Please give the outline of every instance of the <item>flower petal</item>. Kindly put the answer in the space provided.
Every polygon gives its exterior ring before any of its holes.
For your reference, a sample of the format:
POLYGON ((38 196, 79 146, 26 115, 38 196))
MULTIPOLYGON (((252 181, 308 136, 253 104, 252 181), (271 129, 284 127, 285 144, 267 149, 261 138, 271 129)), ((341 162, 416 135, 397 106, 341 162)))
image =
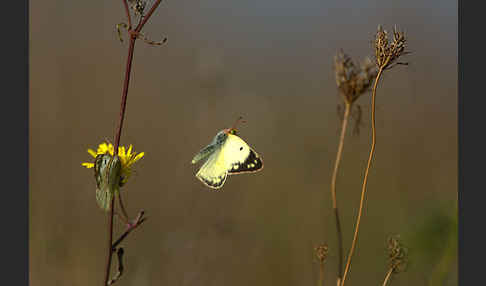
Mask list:
POLYGON ((94 167, 94 163, 82 163, 82 167, 83 166, 87 168, 93 168, 94 167))
POLYGON ((118 150, 118 153, 120 157, 125 157, 126 155, 126 151, 124 146, 120 146, 118 150))
POLYGON ((127 152, 127 157, 130 157, 132 150, 133 147, 131 143, 130 145, 127 152))
MULTIPOLYGON (((136 162, 143 157, 144 157, 145 153, 144 152, 138 153, 133 151, 133 145, 130 144, 128 148, 124 146, 118 146, 118 155, 120 159, 121 166, 122 184, 126 183, 132 172, 131 165, 136 162)), ((88 149, 88 153, 94 157, 100 154, 104 154, 108 153, 113 156, 114 152, 114 148, 113 144, 105 142, 101 142, 103 143, 99 144, 96 153, 93 149, 88 149)), ((94 168, 94 163, 85 162, 81 165, 87 168, 94 168)))
POLYGON ((108 149, 109 149, 107 144, 104 142, 100 144, 99 145, 97 151, 98 154, 105 154, 108 149))
POLYGON ((142 152, 137 155, 135 157, 132 161, 132 163, 134 163, 140 159, 144 156, 144 152, 142 152))
POLYGON ((91 155, 96 158, 97 154, 94 150, 90 149, 88 149, 87 152, 91 155))

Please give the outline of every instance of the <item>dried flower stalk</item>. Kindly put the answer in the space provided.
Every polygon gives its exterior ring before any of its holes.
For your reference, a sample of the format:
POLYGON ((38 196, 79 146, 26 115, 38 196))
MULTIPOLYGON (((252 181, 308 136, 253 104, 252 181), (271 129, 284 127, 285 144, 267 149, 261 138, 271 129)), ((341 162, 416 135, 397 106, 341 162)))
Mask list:
POLYGON ((347 54, 340 50, 334 59, 334 66, 336 82, 339 92, 343 99, 345 108, 342 122, 340 138, 333 172, 331 180, 331 187, 332 205, 335 217, 338 245, 338 284, 342 277, 343 271, 343 240, 337 203, 336 186, 337 176, 344 146, 344 139, 346 132, 351 111, 354 103, 360 96, 368 91, 376 72, 373 64, 369 58, 365 58, 359 69, 347 54))
POLYGON ((374 46, 375 54, 375 61, 378 72, 375 79, 372 91, 372 109, 371 113, 372 121, 372 142, 368 160, 363 181, 360 203, 352 244, 348 256, 347 261, 342 280, 341 285, 344 285, 345 280, 351 264, 351 260, 356 246, 361 218, 363 212, 364 202, 369 172, 374 154, 376 145, 376 130, 375 113, 376 91, 378 83, 384 70, 388 69, 397 64, 404 64, 397 61, 402 55, 406 54, 405 49, 405 37, 403 33, 398 31, 396 27, 394 29, 392 42, 389 41, 387 32, 379 25, 375 38, 374 46))

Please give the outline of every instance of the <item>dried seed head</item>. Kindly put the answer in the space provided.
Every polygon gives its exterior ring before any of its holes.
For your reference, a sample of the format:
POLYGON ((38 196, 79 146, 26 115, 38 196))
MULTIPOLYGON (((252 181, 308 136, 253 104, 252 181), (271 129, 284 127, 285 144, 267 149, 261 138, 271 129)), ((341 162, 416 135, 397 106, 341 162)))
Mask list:
POLYGON ((314 248, 316 255, 320 263, 324 263, 326 261, 328 253, 328 245, 326 244, 322 244, 314 248))
POLYGON ((334 66, 337 86, 347 105, 348 104, 352 104, 357 98, 368 90, 371 85, 376 74, 376 70, 374 65, 369 58, 365 58, 358 68, 349 56, 342 51, 339 51, 334 59, 334 66))
POLYGON ((405 49, 405 43, 406 41, 404 33, 399 31, 395 25, 393 32, 393 41, 389 42, 387 30, 386 32, 381 26, 378 26, 378 30, 376 34, 375 41, 375 53, 376 65, 380 68, 384 69, 390 67, 402 55, 406 54, 405 49))
POLYGON ((353 134, 355 135, 359 135, 360 132, 360 128, 362 124, 362 110, 360 105, 355 105, 354 110, 353 114, 352 112, 352 117, 355 121, 355 125, 353 130, 353 134))
POLYGON ((388 247, 388 252, 389 268, 393 269, 393 273, 397 273, 405 271, 408 263, 408 249, 402 244, 398 235, 393 236, 389 237, 388 242, 387 249, 388 247))
POLYGON ((131 9, 133 9, 136 15, 141 16, 143 16, 143 13, 146 7, 147 3, 146 1, 138 0, 129 0, 129 1, 131 5, 131 9))

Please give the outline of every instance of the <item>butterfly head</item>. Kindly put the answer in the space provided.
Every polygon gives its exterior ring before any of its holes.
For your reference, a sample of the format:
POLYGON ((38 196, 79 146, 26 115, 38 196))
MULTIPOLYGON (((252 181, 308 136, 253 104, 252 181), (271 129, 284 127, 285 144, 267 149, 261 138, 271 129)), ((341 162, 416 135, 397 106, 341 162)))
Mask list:
POLYGON ((233 128, 226 128, 228 129, 224 129, 223 132, 224 134, 229 135, 238 135, 238 130, 233 128))
POLYGON ((236 128, 239 123, 244 123, 247 121, 242 120, 243 118, 241 115, 235 122, 231 128, 224 129, 223 132, 228 135, 236 135, 238 134, 238 130, 236 128))

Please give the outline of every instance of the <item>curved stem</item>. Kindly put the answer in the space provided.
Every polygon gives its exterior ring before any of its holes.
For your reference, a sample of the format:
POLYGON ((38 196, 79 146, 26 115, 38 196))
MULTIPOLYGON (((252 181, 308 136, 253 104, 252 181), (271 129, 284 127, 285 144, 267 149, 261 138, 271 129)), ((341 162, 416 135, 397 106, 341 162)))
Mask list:
POLYGON ((345 103, 345 110, 343 119, 339 143, 337 154, 331 181, 331 186, 332 204, 335 216, 336 224, 336 229, 337 233, 339 257, 338 272, 338 281, 342 278, 343 265, 343 240, 339 215, 337 204, 336 187, 336 183, 340 162, 342 157, 342 153, 344 145, 344 140, 351 108, 352 104, 345 103))
POLYGON ((372 122, 372 142, 367 165, 365 172, 362 188, 361 197, 358 215, 356 223, 354 235, 351 247, 348 256, 346 266, 344 272, 342 281, 340 286, 343 286, 348 272, 350 267, 351 261, 357 242, 359 228, 364 204, 364 200, 366 191, 368 176, 374 154, 376 143, 376 135, 375 114, 375 110, 376 90, 379 80, 383 71, 383 67, 380 67, 375 80, 372 92, 372 108, 371 112, 372 122))
POLYGON ((113 243, 112 248, 113 250, 117 248, 120 243, 127 237, 129 233, 142 224, 147 218, 144 217, 144 212, 142 209, 137 216, 137 217, 132 225, 132 223, 130 223, 123 234, 113 243))
POLYGON ((388 282, 390 278, 392 273, 393 273, 393 268, 390 268, 386 275, 383 283, 382 286, 386 286, 386 285, 388 282))
POLYGON ((122 200, 122 199, 120 191, 117 195, 119 204, 120 206, 120 208, 122 212, 123 220, 128 223, 129 223, 129 218, 128 213, 127 213, 122 200))

